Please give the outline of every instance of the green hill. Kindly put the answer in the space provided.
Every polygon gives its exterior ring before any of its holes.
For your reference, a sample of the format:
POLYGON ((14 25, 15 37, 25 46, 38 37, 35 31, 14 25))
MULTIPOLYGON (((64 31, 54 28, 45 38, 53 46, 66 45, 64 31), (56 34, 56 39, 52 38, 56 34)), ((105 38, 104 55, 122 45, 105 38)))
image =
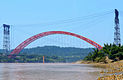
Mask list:
MULTIPOLYGON (((46 58, 47 62, 53 62, 51 61, 55 62, 59 62, 60 59, 60 62, 74 62, 79 60, 84 59, 84 57, 88 55, 89 53, 93 51, 93 49, 91 48, 80 48, 70 47, 66 47, 52 46, 43 46, 45 47, 41 47, 27 48, 24 49, 17 55, 22 56, 26 56, 28 59, 31 55, 32 56, 34 57, 35 55, 35 58, 39 56, 46 56, 47 60, 46 58), (51 59, 54 58, 54 60, 51 59)), ((1 52, 2 54, 2 50, 0 50, 1 52)))
POLYGON ((39 47, 31 48, 27 48, 22 50, 21 53, 32 54, 38 54, 50 56, 55 56, 53 55, 58 56, 73 56, 77 55, 80 56, 84 56, 89 55, 87 54, 93 50, 92 48, 81 48, 69 47, 65 47, 51 46, 45 46, 43 47, 39 47))
POLYGON ((78 60, 84 59, 84 57, 88 55, 88 53, 92 52, 94 50, 91 48, 80 48, 70 47, 66 47, 52 46, 45 46, 43 47, 28 48, 24 49, 19 53, 22 54, 29 54, 27 55, 31 54, 29 55, 33 54, 38 55, 51 56, 55 56, 60 57, 66 60, 66 62, 74 62, 78 60))

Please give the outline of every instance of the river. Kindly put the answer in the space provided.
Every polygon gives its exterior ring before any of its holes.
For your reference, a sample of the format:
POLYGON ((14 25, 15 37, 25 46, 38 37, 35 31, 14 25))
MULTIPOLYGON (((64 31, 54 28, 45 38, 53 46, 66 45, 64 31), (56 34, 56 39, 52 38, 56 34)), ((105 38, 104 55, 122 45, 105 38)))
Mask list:
POLYGON ((92 67, 91 65, 84 64, 80 64, 64 63, 48 63, 44 64, 40 63, 0 63, 0 80, 96 80, 99 75, 99 73, 101 69, 92 67))

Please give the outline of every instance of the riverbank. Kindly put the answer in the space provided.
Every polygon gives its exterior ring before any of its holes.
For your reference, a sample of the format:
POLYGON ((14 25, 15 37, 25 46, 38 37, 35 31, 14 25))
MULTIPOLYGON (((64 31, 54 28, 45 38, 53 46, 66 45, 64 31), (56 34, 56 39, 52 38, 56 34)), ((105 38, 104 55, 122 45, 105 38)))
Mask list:
POLYGON ((113 63, 110 63, 105 65, 106 69, 107 70, 103 71, 100 72, 101 76, 96 80, 123 80, 123 60, 119 61, 113 63))
POLYGON ((110 63, 105 64, 103 63, 97 63, 89 61, 79 61, 75 63, 86 64, 92 64, 93 67, 105 68, 103 69, 106 69, 100 72, 100 77, 96 80, 123 80, 123 60, 119 60, 121 61, 118 61, 110 63))

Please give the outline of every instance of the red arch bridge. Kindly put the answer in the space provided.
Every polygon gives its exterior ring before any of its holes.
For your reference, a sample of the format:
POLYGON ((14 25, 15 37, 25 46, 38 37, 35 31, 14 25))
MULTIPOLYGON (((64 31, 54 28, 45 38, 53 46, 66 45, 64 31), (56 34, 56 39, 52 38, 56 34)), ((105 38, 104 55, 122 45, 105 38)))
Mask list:
POLYGON ((32 42, 36 40, 45 36, 56 34, 61 34, 73 36, 77 38, 81 39, 92 45, 100 50, 101 48, 102 50, 102 46, 95 42, 87 38, 77 34, 69 32, 61 31, 50 31, 46 32, 40 33, 29 38, 24 41, 20 44, 11 52, 9 56, 11 56, 15 54, 18 54, 21 50, 32 42))

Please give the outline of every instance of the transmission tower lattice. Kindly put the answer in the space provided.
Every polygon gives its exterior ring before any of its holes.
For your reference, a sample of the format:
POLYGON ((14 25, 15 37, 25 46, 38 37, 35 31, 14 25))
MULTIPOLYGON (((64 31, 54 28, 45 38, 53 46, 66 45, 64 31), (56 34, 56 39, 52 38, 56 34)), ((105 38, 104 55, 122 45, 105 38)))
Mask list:
POLYGON ((9 54, 10 50, 10 32, 9 28, 10 30, 10 25, 3 24, 4 31, 3 34, 4 34, 3 37, 3 49, 5 54, 9 54))
POLYGON ((120 33, 119 20, 118 15, 119 17, 119 13, 117 9, 115 9, 115 25, 114 29, 115 27, 114 38, 114 44, 118 46, 120 43, 121 45, 120 33))

